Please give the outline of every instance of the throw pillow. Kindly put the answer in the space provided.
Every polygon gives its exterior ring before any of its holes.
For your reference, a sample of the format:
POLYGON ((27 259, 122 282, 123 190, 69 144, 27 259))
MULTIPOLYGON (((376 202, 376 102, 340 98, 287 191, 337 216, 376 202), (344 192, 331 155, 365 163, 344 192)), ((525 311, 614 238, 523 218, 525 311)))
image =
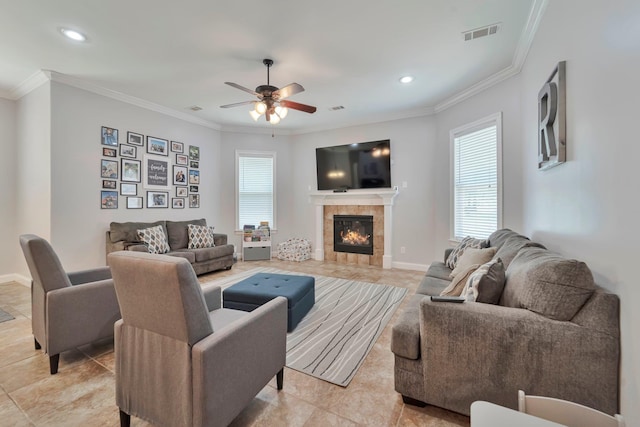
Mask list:
POLYGON ((498 304, 505 285, 505 270, 500 258, 490 261, 482 265, 470 275, 463 290, 462 295, 466 297, 467 301, 494 304, 498 304))
POLYGON ((462 239, 449 255, 445 263, 450 269, 455 269, 456 266, 459 259, 467 248, 486 248, 488 245, 487 241, 473 238, 469 236, 462 239))
POLYGON ((497 248, 491 248, 481 249, 471 248, 467 248, 457 262, 456 266, 450 274, 450 277, 453 278, 468 266, 475 264, 483 264, 490 261, 496 253, 497 248))
POLYGON ((188 232, 189 238, 188 249, 193 249, 214 247, 214 238, 212 228, 205 226, 196 225, 192 224, 188 224, 188 232))
POLYGON ((158 226, 142 229, 137 230, 138 238, 147 245, 149 253, 160 254, 167 253, 169 250, 169 248, 164 230, 162 226, 158 225, 158 226))
POLYGON ((460 296, 463 290, 468 279, 480 266, 480 264, 473 264, 475 265, 470 265, 458 274, 454 278, 451 282, 440 294, 442 296, 460 296))

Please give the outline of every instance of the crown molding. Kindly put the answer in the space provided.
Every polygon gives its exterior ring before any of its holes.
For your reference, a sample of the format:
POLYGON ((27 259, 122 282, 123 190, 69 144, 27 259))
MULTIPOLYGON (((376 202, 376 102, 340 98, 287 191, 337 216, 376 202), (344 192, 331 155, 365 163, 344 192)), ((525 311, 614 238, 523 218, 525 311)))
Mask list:
POLYGON ((279 128, 276 126, 271 125, 271 127, 257 126, 253 127, 247 126, 234 126, 222 125, 220 130, 222 132, 251 134, 272 135, 286 136, 291 135, 291 130, 287 129, 279 128))
POLYGON ((33 74, 17 86, 8 92, 8 99, 17 100, 46 83, 50 81, 50 77, 46 71, 40 70, 33 74))

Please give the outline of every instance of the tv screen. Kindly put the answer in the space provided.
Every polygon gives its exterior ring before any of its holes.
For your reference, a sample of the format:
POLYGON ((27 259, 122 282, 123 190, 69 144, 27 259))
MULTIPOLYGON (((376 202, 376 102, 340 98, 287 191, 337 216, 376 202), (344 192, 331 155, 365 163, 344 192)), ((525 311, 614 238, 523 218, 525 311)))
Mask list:
POLYGON ((376 141, 321 148, 316 148, 317 178, 318 190, 356 189, 371 188, 391 188, 390 157, 390 140, 376 141))

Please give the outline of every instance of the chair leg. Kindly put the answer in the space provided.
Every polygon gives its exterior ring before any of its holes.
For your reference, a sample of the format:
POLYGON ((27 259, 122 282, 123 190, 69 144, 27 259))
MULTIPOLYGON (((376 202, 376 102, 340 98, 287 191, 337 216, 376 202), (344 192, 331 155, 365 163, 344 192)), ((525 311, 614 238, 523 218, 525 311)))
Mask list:
POLYGON ((407 404, 419 407, 425 407, 426 405, 426 403, 410 397, 402 395, 403 402, 406 404, 407 404))
POLYGON ((121 410, 119 411, 120 419, 120 426, 123 427, 130 427, 131 416, 121 410))
POLYGON ((34 336, 34 341, 35 349, 40 351, 41 347, 40 343, 38 343, 37 338, 36 340, 34 336))
POLYGON ((57 355, 52 355, 49 357, 50 361, 50 371, 51 375, 57 374, 58 370, 59 360, 59 354, 55 354, 57 355))
POLYGON ((277 388, 278 390, 282 390, 283 388, 283 382, 284 372, 284 368, 278 372, 276 376, 277 384, 277 388))

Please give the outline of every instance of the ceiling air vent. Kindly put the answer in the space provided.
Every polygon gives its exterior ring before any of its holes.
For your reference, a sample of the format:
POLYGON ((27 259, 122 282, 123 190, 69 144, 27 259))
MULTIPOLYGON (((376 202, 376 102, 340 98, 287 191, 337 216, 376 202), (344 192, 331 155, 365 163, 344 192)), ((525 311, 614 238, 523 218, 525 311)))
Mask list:
POLYGON ((497 23, 493 24, 487 26, 474 29, 462 33, 463 35, 464 41, 468 41, 482 37, 495 34, 497 33, 502 23, 497 23))
POLYGON ((195 105, 187 108, 193 111, 198 111, 202 110, 202 108, 198 106, 195 105))
POLYGON ((336 106, 332 107, 329 107, 330 112, 331 111, 334 111, 341 110, 345 108, 344 106, 336 106))

